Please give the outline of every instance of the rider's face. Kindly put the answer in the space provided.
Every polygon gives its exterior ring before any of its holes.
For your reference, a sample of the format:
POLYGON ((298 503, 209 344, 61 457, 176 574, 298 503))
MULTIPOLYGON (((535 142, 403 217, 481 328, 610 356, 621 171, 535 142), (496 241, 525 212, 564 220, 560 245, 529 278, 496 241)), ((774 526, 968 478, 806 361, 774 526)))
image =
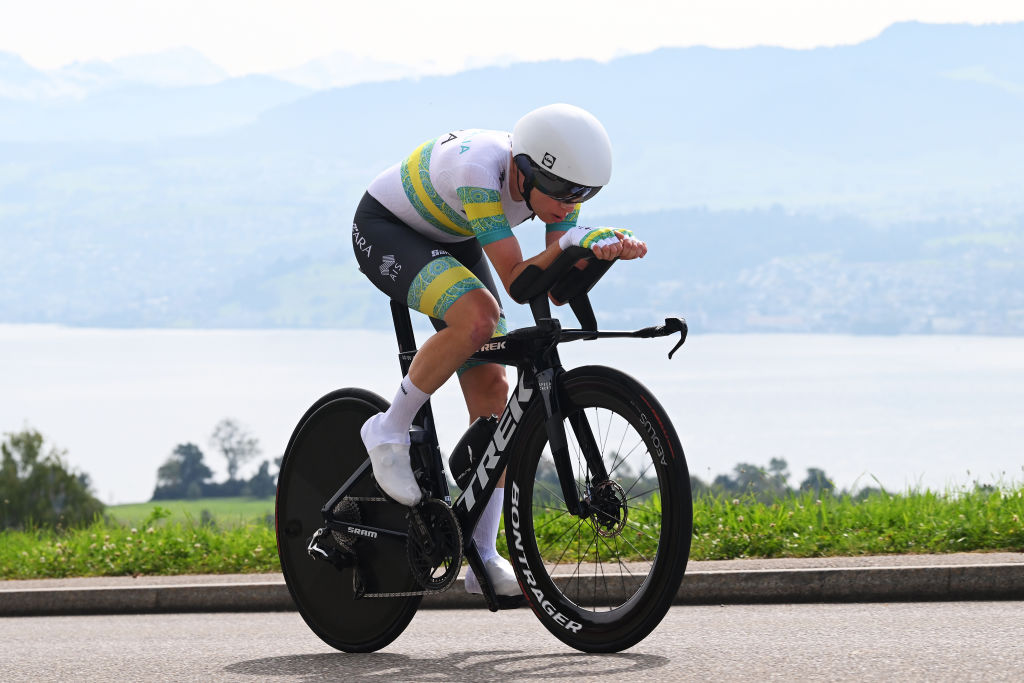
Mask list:
POLYGON ((567 203, 550 197, 540 192, 539 190, 533 189, 530 197, 532 206, 539 219, 546 224, 561 222, 577 206, 573 203, 567 203))
MULTIPOLYGON (((556 223, 562 221, 576 207, 575 203, 558 201, 534 188, 531 192, 530 199, 531 206, 537 216, 545 223, 556 223)), ((512 189, 513 199, 520 200, 524 181, 518 166, 511 162, 513 184, 512 189)))

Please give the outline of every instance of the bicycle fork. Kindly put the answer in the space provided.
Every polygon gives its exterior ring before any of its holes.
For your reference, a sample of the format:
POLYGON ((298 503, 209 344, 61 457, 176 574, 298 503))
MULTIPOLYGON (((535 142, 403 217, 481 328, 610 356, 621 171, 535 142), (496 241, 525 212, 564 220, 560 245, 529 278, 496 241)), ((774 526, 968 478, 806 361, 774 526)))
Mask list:
MULTIPOLYGON (((564 499, 569 513, 581 518, 589 515, 591 511, 587 498, 581 499, 577 489, 564 425, 565 411, 569 407, 566 393, 561 383, 565 371, 560 368, 549 368, 537 373, 536 382, 544 406, 546 417, 545 425, 549 444, 564 499)), ((574 411, 567 418, 582 452, 587 468, 586 477, 593 482, 602 482, 608 480, 609 476, 591 427, 583 411, 574 411)))

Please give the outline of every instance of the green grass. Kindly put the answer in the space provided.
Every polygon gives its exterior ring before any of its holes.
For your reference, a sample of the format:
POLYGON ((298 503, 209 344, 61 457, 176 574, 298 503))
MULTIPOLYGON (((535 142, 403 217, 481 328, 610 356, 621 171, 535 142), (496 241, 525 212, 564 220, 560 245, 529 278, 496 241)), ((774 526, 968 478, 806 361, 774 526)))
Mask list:
MULTIPOLYGON (((695 503, 691 559, 699 560, 765 557, 805 557, 974 551, 1024 551, 1024 487, 1000 490, 968 489, 939 494, 926 491, 891 495, 879 493, 863 501, 803 494, 765 505, 749 498, 700 497, 695 503)), ((57 577, 279 571, 272 520, 272 501, 236 501, 252 507, 230 506, 218 509, 211 500, 191 501, 176 508, 172 502, 140 519, 138 506, 120 506, 110 509, 111 519, 76 529, 0 532, 0 580, 57 577)), ((659 515, 631 509, 629 530, 638 554, 648 554, 654 549, 643 544, 643 527, 656 528, 659 515)), ((543 528, 541 545, 571 531, 572 521, 564 516, 543 528)), ((555 543, 551 559, 556 559, 567 543, 555 543)), ((538 517, 535 527, 547 521, 538 517)), ((580 548, 590 543, 585 537, 580 548)))
POLYGON ((692 559, 728 559, 754 557, 807 557, 1009 550, 1024 551, 1024 487, 1005 490, 967 489, 940 494, 928 491, 892 495, 880 493, 859 502, 847 496, 838 498, 805 494, 767 505, 741 499, 703 498, 695 505, 693 542, 691 555, 692 559))
MULTIPOLYGON (((733 498, 702 496, 694 502, 694 528, 690 557, 694 560, 788 557, 809 557, 1009 550, 1024 552, 1024 487, 1005 490, 968 489, 941 494, 927 491, 893 495, 878 493, 861 502, 847 496, 818 498, 811 493, 790 496, 770 504, 760 503, 751 497, 733 498)), ((538 545, 550 561, 558 560, 568 546, 572 546, 563 561, 575 562, 571 555, 577 548, 588 551, 583 559, 596 560, 594 534, 586 524, 578 534, 572 517, 552 512, 534 519, 534 529, 544 529, 538 536, 538 545)), ((659 515, 649 511, 631 509, 627 528, 619 543, 601 540, 601 551, 606 557, 609 548, 633 548, 634 558, 654 556, 655 546, 650 533, 660 525, 659 515)), ((656 500, 653 507, 661 510, 656 500)))
POLYGON ((106 514, 121 524, 138 525, 150 516, 155 508, 160 507, 172 513, 168 520, 186 523, 192 520, 199 522, 213 520, 220 526, 242 525, 256 521, 272 520, 274 513, 274 498, 227 497, 192 500, 175 500, 107 506, 106 514))
POLYGON ((222 527, 212 520, 205 523, 167 519, 170 511, 158 508, 136 526, 101 520, 83 528, 59 530, 9 531, 0 532, 0 579, 58 578, 76 576, 112 576, 167 575, 197 573, 242 573, 280 570, 273 525, 264 521, 246 524, 233 523, 222 527))

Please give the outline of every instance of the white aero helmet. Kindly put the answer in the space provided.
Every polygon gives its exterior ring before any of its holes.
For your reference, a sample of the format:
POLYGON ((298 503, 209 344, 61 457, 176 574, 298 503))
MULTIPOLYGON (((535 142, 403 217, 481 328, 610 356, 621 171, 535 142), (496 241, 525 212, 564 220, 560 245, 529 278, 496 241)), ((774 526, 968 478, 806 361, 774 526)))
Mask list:
POLYGON ((593 196, 611 179, 611 144, 606 131, 596 117, 581 108, 567 104, 552 104, 531 111, 517 122, 512 133, 512 152, 514 161, 524 177, 523 195, 529 207, 530 190, 535 189, 557 200, 574 203, 582 202, 593 196))

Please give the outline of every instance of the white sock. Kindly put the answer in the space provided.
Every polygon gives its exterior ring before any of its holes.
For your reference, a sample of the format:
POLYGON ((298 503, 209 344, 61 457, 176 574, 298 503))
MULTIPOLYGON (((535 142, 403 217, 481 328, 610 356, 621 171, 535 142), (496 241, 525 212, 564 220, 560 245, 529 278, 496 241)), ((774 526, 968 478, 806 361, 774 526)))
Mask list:
POLYGON ((381 415, 367 422, 365 433, 362 434, 367 449, 371 449, 383 443, 410 444, 409 431, 416 413, 431 396, 415 386, 408 376, 404 377, 389 409, 381 415))
POLYGON ((485 562, 492 557, 498 555, 496 548, 496 540, 502 512, 504 497, 504 488, 496 488, 483 511, 475 528, 472 537, 480 556, 481 560, 485 562))

